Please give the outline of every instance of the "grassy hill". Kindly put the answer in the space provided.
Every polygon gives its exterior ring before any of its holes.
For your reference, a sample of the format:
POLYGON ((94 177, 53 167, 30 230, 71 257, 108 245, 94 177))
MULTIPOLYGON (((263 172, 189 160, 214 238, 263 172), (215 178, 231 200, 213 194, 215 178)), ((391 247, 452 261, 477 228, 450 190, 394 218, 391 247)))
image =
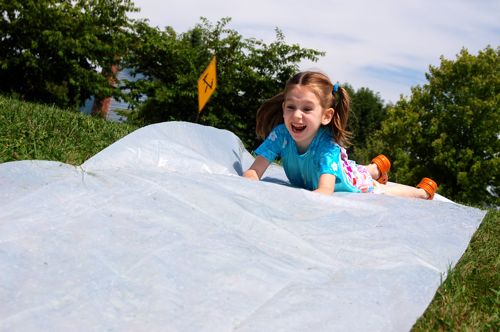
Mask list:
POLYGON ((83 114, 53 107, 24 102, 14 99, 0 96, 0 162, 32 159, 55 160, 74 165, 78 165, 120 138, 126 135, 137 128, 133 126, 106 121, 102 119, 87 116, 83 114))
MULTIPOLYGON (((46 106, 24 102, 0 96, 0 162, 31 159, 55 160, 74 165, 78 165, 104 148, 137 128, 129 125, 109 122, 81 114, 46 106)), ((472 240, 466 252, 454 269, 450 272, 437 292, 434 299, 424 314, 414 326, 413 331, 500 331, 500 211, 492 209, 488 213, 472 240)))

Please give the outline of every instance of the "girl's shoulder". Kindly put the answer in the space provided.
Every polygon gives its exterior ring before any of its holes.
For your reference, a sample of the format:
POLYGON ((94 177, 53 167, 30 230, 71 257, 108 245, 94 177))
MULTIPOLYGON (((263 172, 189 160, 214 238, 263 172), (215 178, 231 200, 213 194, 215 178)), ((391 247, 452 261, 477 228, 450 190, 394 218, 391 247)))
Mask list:
POLYGON ((337 144, 329 132, 324 132, 318 139, 315 143, 314 152, 315 158, 319 160, 338 160, 341 155, 341 148, 339 144, 337 144))
POLYGON ((320 142, 316 148, 316 151, 318 151, 320 155, 340 155, 341 151, 341 147, 336 143, 332 140, 325 140, 320 142))
POLYGON ((272 141, 276 140, 277 138, 280 139, 287 138, 285 137, 289 136, 289 132, 288 131, 283 123, 282 123, 273 128, 273 129, 268 136, 272 141))
POLYGON ((319 134, 317 138, 317 148, 320 149, 332 150, 336 151, 341 149, 340 145, 335 141, 331 133, 328 129, 324 128, 321 128, 319 134))
POLYGON ((276 132, 278 134, 283 134, 288 133, 288 129, 287 131, 285 124, 283 123, 281 123, 274 127, 274 129, 272 131, 276 132))

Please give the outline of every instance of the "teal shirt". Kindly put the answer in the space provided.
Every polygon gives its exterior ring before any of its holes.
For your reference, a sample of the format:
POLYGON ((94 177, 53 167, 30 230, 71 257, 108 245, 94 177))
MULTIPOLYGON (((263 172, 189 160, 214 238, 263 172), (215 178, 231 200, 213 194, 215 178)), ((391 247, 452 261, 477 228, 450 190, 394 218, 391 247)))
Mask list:
POLYGON ((336 176, 335 191, 360 192, 360 190, 351 184, 351 182, 343 170, 341 156, 341 148, 334 140, 329 130, 322 126, 304 154, 299 154, 295 143, 284 124, 276 126, 261 145, 255 150, 256 154, 262 156, 270 162, 273 162, 276 158, 281 157, 283 167, 286 175, 292 185, 310 190, 314 190, 318 188, 319 177, 323 174, 331 174, 336 176))

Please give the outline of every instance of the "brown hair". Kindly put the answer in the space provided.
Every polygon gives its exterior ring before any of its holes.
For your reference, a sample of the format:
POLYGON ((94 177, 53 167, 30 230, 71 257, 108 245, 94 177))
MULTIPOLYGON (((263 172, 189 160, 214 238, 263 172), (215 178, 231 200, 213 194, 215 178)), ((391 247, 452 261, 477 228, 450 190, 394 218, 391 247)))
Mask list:
POLYGON ((320 72, 306 71, 297 74, 288 80, 283 91, 263 103, 257 111, 256 122, 256 132, 259 137, 263 139, 279 124, 284 122, 282 106, 285 96, 294 85, 301 85, 309 87, 318 98, 322 107, 326 109, 330 107, 334 109, 334 115, 332 121, 327 125, 330 129, 335 140, 340 146, 347 147, 349 141, 350 133, 346 130, 350 108, 350 98, 346 89, 339 87, 334 93, 334 86, 328 77, 320 72))

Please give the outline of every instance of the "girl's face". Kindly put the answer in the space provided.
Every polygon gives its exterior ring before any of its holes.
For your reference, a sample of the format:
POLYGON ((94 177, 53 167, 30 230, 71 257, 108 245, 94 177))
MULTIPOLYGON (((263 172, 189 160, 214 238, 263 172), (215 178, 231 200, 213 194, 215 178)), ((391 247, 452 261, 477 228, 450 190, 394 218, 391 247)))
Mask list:
POLYGON ((307 149, 318 131, 321 125, 327 125, 332 119, 334 111, 333 108, 323 109, 318 98, 311 89, 305 86, 296 85, 287 92, 283 105, 283 115, 285 125, 295 142, 300 153, 304 153, 307 149))

